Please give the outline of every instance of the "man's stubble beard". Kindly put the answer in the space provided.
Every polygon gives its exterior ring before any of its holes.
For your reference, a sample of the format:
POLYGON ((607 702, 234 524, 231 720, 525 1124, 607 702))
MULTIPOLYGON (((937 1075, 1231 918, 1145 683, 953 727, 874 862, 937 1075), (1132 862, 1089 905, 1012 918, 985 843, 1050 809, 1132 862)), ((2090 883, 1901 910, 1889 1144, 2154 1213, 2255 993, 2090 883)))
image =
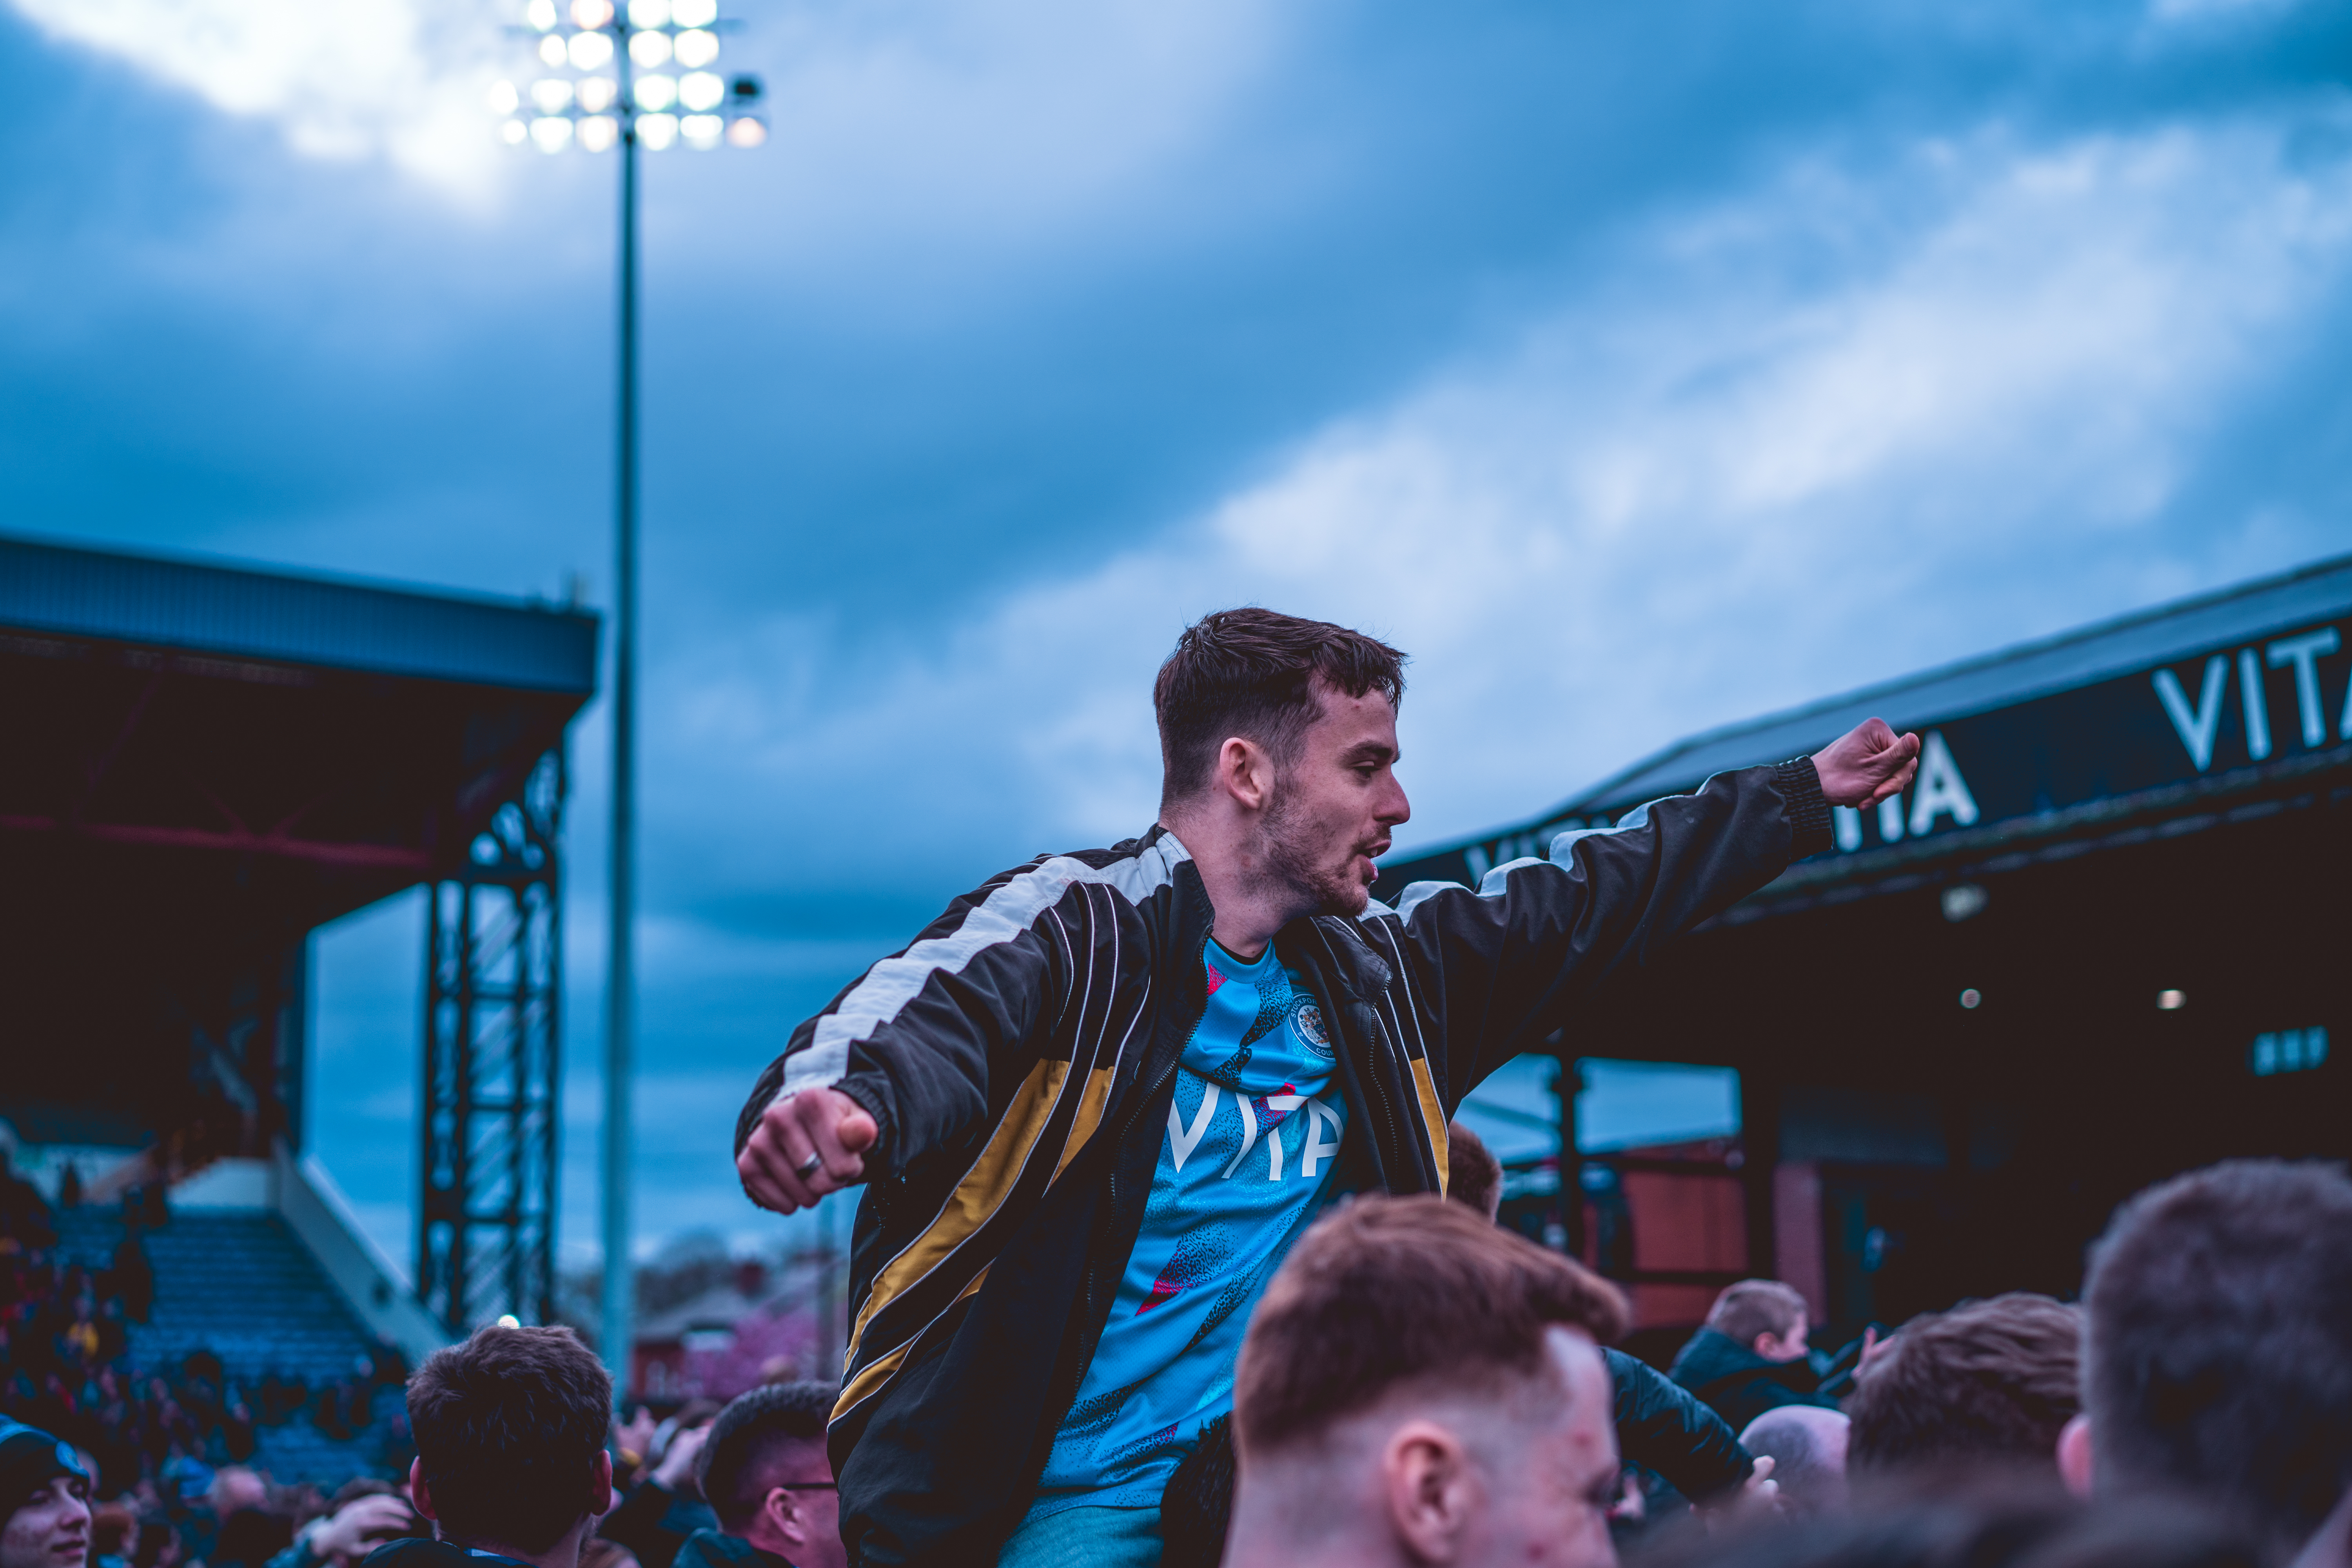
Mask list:
POLYGON ((1266 874, 1297 898, 1304 913, 1353 917, 1364 910, 1369 900, 1369 889, 1352 872, 1352 845, 1348 865, 1335 868, 1316 864, 1310 826, 1302 822, 1295 805, 1296 795, 1279 776, 1260 828, 1266 874))

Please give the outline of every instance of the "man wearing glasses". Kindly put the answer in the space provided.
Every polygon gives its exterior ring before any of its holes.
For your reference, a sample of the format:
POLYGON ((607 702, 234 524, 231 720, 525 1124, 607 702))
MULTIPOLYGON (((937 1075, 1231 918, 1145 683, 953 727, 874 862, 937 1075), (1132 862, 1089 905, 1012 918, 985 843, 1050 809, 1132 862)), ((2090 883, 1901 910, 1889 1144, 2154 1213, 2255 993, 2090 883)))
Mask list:
POLYGON ((846 1568, 846 1552, 840 1535, 837 1492, 825 1445, 826 1424, 835 1395, 832 1384, 803 1382, 762 1386, 734 1400, 716 1418, 697 1462, 701 1492, 720 1521, 721 1530, 696 1532, 680 1550, 673 1568, 846 1568))

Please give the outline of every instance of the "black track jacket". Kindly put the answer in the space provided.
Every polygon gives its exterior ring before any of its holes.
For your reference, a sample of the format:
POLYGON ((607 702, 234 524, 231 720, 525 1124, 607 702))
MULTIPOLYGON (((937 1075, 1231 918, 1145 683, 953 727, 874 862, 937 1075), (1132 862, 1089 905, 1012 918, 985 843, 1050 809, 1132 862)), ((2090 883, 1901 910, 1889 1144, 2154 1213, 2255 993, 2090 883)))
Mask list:
MULTIPOLYGON (((829 1430, 845 1542, 858 1564, 986 1564, 1025 1512, 1053 1439, 1094 1350, 1142 1218, 1181 1051, 1204 1008, 1203 952, 1214 916, 1190 854, 1164 826, 1110 848, 1038 858, 960 899, 908 949, 877 963, 795 1034, 756 1085, 738 1123, 737 1152, 779 1095, 830 1086, 869 1110, 880 1129, 855 1229, 845 1380, 829 1430)), ((1715 776, 1695 793, 1652 802, 1609 828, 1561 834, 1549 858, 1495 867, 1477 889, 1423 882, 1356 917, 1303 917, 1277 933, 1276 950, 1322 1004, 1351 1110, 1338 1179, 1354 1191, 1444 1192, 1449 1120, 1464 1095, 1502 1064, 1540 1044, 1601 977, 1768 883, 1794 859, 1829 847, 1829 812, 1810 758, 1715 776)))

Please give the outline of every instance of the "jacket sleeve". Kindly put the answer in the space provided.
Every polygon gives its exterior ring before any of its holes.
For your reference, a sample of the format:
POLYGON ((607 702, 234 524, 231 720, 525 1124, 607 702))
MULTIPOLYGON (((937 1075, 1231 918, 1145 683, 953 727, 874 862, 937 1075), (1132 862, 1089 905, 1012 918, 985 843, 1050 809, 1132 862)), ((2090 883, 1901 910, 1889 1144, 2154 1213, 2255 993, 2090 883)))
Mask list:
POLYGON ((908 948, 873 965, 818 1015, 797 1026, 784 1052, 761 1075, 739 1119, 734 1147, 739 1156, 766 1109, 779 1098, 811 1088, 832 1088, 859 1103, 875 1117, 880 1133, 868 1160, 868 1178, 903 1174, 928 1154, 957 1145, 985 1122, 991 1102, 1009 1096, 1036 1056, 1032 1032, 1052 1024, 1075 935, 1057 905, 1069 879, 1054 876, 1055 858, 1043 858, 959 900, 908 948))
POLYGON ((1666 797, 1631 811, 1613 826, 1569 831, 1555 837, 1548 859, 1523 859, 1492 868, 1475 891, 1453 883, 1418 883, 1404 889, 1392 918, 1380 922, 1394 933, 1429 1044, 1443 1058, 1447 1113, 1469 1089, 1513 1057, 1538 1047, 1574 1001, 1622 964, 1645 963, 1669 940, 1769 883, 1795 860, 1830 847, 1830 813, 1810 757, 1715 776, 1692 794, 1666 797))
POLYGON ((1622 1458, 1660 1475, 1686 1498, 1700 1502, 1747 1481, 1755 1464, 1722 1416, 1654 1369, 1616 1349, 1603 1349, 1613 1390, 1615 1427, 1622 1458))

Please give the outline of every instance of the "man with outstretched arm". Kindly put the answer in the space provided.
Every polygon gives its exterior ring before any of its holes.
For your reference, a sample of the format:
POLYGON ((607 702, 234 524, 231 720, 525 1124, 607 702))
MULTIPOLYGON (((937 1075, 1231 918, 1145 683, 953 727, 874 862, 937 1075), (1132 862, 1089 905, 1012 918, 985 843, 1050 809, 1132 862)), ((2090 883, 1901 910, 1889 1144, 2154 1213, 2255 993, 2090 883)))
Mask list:
POLYGON ((1371 637, 1323 623, 1248 608, 1209 616, 1184 633, 1154 685, 1165 772, 1159 820, 1143 837, 1104 849, 1038 858, 958 900, 906 950, 879 963, 801 1027, 755 1088, 738 1125, 738 1169, 753 1200, 787 1214, 860 1181, 846 1375, 829 1433, 850 1560, 871 1564, 1154 1563, 1160 1491, 1202 1429, 1231 1410, 1234 1359, 1255 1300, 1304 1226, 1341 1194, 1444 1192, 1448 1119, 1469 1089, 1561 1026, 1597 982, 1829 846, 1829 807, 1866 807, 1904 787, 1920 746, 1874 719, 1811 757, 1727 773, 1488 873, 1478 889, 1417 883, 1391 909, 1369 900, 1376 862, 1410 811, 1395 773, 1403 656, 1371 637))

